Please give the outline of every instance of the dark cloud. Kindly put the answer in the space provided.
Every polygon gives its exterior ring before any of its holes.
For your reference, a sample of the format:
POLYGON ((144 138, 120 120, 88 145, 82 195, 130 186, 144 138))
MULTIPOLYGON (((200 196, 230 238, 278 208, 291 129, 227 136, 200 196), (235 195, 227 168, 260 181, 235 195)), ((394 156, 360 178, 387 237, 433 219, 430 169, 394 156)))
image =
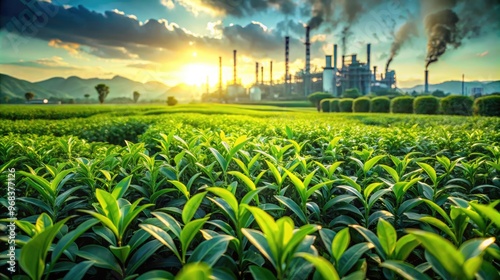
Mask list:
MULTIPOLYGON (((79 52, 85 52, 101 58, 132 59, 139 59, 158 62, 167 61, 173 56, 177 59, 181 55, 191 55, 185 51, 192 47, 194 51, 212 53, 230 53, 232 49, 238 49, 239 53, 250 57, 282 59, 284 46, 284 35, 277 29, 269 29, 258 23, 252 23, 245 26, 236 25, 228 26, 214 26, 222 34, 221 38, 195 36, 177 25, 164 20, 151 19, 144 23, 139 22, 135 17, 126 15, 118 11, 108 11, 101 13, 91 11, 83 6, 65 8, 46 2, 37 2, 36 9, 27 15, 24 13, 31 8, 17 1, 0 11, 0 28, 23 36, 32 37, 52 42, 54 47, 64 46, 75 43, 79 52), (49 15, 44 10, 58 11, 49 15)), ((281 2, 280 6, 287 1, 251 1, 252 5, 277 5, 281 2)), ((297 39, 291 38, 290 44, 292 50, 303 49, 303 44, 297 39)), ((296 24, 291 23, 292 29, 300 29, 296 24)), ((320 50, 320 45, 316 44, 312 47, 320 50)))
POLYGON ((182 5, 195 12, 201 9, 207 9, 218 14, 227 15, 231 15, 237 17, 243 17, 253 15, 259 12, 266 11, 273 8, 283 14, 291 14, 295 13, 297 4, 292 0, 194 0, 178 0, 177 2, 182 5))

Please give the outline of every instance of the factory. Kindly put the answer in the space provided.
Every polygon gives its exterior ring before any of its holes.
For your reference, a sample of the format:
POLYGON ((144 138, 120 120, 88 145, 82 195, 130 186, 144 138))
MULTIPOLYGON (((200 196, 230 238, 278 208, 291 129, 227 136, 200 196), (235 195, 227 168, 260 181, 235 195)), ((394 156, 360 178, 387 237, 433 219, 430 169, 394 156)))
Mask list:
MULTIPOLYGON (((226 96, 229 98, 246 97, 253 101, 264 99, 303 97, 319 91, 329 93, 339 98, 347 89, 356 89, 363 95, 379 91, 386 91, 390 89, 396 89, 396 72, 387 68, 377 74, 377 66, 371 66, 371 44, 366 44, 366 55, 363 62, 357 54, 341 54, 340 64, 338 60, 338 44, 333 44, 333 54, 325 56, 325 63, 321 70, 311 71, 311 52, 310 27, 305 26, 305 63, 304 68, 294 73, 290 73, 290 36, 285 36, 285 74, 278 81, 273 81, 272 60, 269 65, 269 80, 264 80, 264 66, 256 61, 255 72, 255 82, 251 88, 245 89, 237 80, 237 50, 233 50, 233 83, 227 86, 226 96)), ((219 91, 222 95, 222 76, 219 80, 219 91)), ((428 71, 425 75, 427 85, 428 71)))

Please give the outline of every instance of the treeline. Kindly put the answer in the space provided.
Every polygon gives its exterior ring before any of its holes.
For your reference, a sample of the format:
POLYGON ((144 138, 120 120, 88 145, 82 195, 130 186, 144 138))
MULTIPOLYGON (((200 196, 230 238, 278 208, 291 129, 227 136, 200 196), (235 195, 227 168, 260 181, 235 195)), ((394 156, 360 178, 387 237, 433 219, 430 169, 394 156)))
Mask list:
POLYGON ((384 96, 375 97, 341 98, 331 98, 331 95, 320 92, 309 95, 309 100, 316 105, 318 111, 327 112, 367 112, 378 113, 429 114, 460 115, 469 116, 473 115, 482 116, 500 116, 500 95, 495 95, 485 96, 474 99, 468 96, 452 95, 442 98, 429 95, 415 97, 411 96, 400 96, 392 98, 384 96))

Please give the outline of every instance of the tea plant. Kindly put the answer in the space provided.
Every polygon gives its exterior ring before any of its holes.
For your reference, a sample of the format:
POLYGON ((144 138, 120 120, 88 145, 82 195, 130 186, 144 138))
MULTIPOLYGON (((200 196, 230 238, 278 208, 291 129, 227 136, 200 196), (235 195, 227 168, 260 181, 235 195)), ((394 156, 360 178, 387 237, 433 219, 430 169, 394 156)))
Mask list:
MULTIPOLYGON (((167 108, 159 106, 135 106, 122 113, 115 107, 106 105, 98 108, 61 107, 2 111, 0 133, 0 177, 5 183, 8 170, 16 169, 16 254, 20 269, 5 278, 65 279, 267 279, 500 279, 500 212, 500 120, 496 118, 468 118, 456 116, 421 116, 353 114, 318 114, 308 109, 269 111, 268 106, 190 105, 167 108)), ((6 214, 1 214, 0 229, 6 230, 10 220, 6 214)), ((6 208, 10 202, 4 194, 0 202, 6 208)), ((7 259, 2 257, 1 268, 7 267, 7 259)))

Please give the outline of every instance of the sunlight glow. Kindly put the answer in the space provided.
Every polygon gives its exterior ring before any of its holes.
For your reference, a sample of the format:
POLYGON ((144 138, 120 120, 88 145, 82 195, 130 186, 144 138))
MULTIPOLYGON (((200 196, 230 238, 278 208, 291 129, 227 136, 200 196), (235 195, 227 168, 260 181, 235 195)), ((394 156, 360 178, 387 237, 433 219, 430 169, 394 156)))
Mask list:
MULTIPOLYGON (((180 70, 180 77, 183 83, 190 85, 198 85, 196 86, 206 85, 207 75, 209 79, 209 84, 214 85, 218 80, 218 67, 213 65, 198 63, 191 63, 183 66, 180 70)), ((193 53, 194 57, 196 53, 193 53)))

